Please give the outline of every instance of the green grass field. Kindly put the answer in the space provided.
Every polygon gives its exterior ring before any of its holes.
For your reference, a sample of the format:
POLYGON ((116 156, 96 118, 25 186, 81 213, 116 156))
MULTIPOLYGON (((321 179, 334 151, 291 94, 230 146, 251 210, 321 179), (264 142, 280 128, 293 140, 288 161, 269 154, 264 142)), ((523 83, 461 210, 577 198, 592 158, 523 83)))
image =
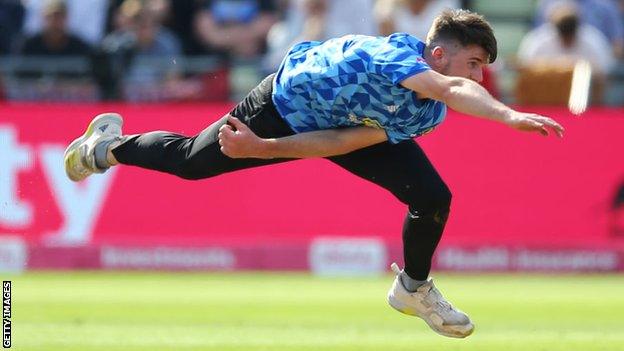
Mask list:
POLYGON ((13 282, 13 350, 349 350, 477 350, 481 351, 546 350, 624 350, 624 276, 604 275, 572 276, 510 275, 437 275, 437 285, 455 305, 468 312, 476 325, 475 334, 463 340, 445 338, 434 333, 419 319, 402 315, 390 308, 384 298, 393 277, 340 279, 313 277, 305 274, 259 273, 209 274, 201 273, 143 273, 60 272, 56 273, 33 273, 9 277, 13 282))

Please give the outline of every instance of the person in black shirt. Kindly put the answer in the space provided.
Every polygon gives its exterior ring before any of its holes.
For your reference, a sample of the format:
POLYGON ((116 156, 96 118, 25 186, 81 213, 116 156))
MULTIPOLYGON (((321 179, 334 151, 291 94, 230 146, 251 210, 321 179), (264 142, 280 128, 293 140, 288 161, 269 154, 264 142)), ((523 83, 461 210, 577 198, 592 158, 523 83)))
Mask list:
POLYGON ((207 52, 212 52, 226 55, 230 57, 248 59, 255 58, 262 54, 265 50, 267 34, 277 19, 277 8, 273 0, 207 0, 204 4, 203 8, 197 15, 195 24, 199 39, 207 52))
POLYGON ((26 39, 20 51, 20 55, 37 56, 87 56, 91 54, 91 50, 90 46, 67 30, 67 6, 64 0, 48 0, 43 9, 44 27, 42 31, 26 39))
POLYGON ((25 10, 23 4, 18 0, 5 0, 0 2, 0 55, 5 55, 13 52, 14 48, 14 44, 19 35, 23 25, 25 14, 25 10))

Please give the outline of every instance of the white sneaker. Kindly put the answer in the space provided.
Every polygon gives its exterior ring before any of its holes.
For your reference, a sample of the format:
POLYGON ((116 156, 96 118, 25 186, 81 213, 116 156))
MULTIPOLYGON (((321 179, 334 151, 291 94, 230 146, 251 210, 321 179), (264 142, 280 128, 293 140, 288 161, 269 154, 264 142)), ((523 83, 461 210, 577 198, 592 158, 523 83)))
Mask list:
POLYGON ((410 292, 406 290, 401 280, 400 275, 401 271, 394 262, 391 266, 396 275, 394 282, 388 293, 388 301, 391 307, 405 314, 419 317, 425 321, 433 330, 442 335, 449 337, 464 338, 470 335, 473 331, 474 327, 467 315, 461 311, 456 309, 447 301, 444 298, 434 284, 432 278, 429 278, 426 283, 419 287, 416 292, 410 292))
POLYGON ((97 116, 91 121, 83 135, 72 142, 65 151, 64 156, 64 163, 67 176, 73 181, 80 181, 95 173, 104 173, 107 169, 98 168, 95 161, 94 151, 97 144, 104 141, 108 141, 121 137, 121 130, 123 123, 123 119, 119 114, 113 113, 105 113, 97 116))

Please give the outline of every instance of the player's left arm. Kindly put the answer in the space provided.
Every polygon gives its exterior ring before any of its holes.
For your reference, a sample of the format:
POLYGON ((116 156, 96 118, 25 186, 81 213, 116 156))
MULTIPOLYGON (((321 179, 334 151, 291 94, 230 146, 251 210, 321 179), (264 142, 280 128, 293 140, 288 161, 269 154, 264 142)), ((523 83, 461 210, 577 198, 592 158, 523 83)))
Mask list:
POLYGON ((514 110, 494 98, 479 84, 466 78, 445 76, 432 70, 428 70, 410 77, 401 82, 401 85, 418 93, 420 97, 429 98, 443 102, 456 111, 501 122, 513 128, 523 131, 538 132, 544 135, 549 135, 549 129, 553 131, 559 136, 563 136, 564 128, 551 118, 532 113, 526 113, 514 110))
POLYGON ((235 117, 229 116, 229 123, 222 126, 219 130, 218 137, 221 151, 226 155, 232 158, 260 158, 264 159, 279 158, 303 158, 326 157, 344 154, 369 146, 386 141, 387 137, 385 130, 362 126, 339 129, 330 129, 301 133, 279 138, 260 138, 243 123, 235 117))

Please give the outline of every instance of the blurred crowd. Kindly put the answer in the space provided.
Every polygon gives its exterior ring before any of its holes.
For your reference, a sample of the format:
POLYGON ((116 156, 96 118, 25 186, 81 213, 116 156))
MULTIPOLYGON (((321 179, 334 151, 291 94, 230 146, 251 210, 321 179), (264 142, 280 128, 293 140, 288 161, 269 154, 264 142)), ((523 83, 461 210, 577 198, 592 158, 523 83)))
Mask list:
MULTIPOLYGON (((58 100, 95 101, 102 100, 161 101, 226 100, 243 93, 264 75, 275 70, 289 47, 298 41, 327 39, 348 34, 387 35, 394 32, 409 32, 424 41, 433 19, 445 8, 474 8, 476 0, 156 0, 0 0, 0 97, 13 100, 58 100)), ((515 0, 535 4, 531 28, 521 41, 516 54, 503 58, 505 64, 488 70, 484 84, 494 95, 500 95, 496 77, 497 71, 510 69, 543 78, 542 72, 561 71, 581 60, 587 60, 593 68, 597 89, 595 101, 600 102, 605 89, 609 89, 609 77, 624 69, 624 0, 515 0)))

